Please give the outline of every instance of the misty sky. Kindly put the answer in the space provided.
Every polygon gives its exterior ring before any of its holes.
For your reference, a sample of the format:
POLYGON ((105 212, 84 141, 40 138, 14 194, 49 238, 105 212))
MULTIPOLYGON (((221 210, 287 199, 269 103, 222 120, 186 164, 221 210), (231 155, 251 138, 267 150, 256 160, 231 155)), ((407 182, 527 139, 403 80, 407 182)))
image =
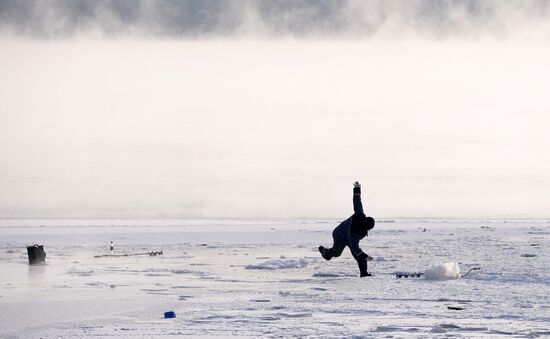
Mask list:
POLYGON ((352 212, 351 197, 352 181, 362 182, 367 213, 380 218, 406 216, 429 217, 547 217, 550 204, 550 43, 550 1, 38 1, 0 1, 0 217, 325 217, 344 218, 352 212))

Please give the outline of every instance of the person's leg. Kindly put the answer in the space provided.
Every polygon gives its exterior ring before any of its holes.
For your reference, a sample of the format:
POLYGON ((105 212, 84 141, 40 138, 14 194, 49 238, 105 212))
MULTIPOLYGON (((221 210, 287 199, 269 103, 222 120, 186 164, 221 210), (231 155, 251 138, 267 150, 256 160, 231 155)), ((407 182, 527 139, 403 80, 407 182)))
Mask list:
POLYGON ((347 245, 336 240, 335 239, 333 245, 331 248, 327 249, 322 246, 318 247, 321 254, 325 260, 329 260, 333 258, 334 257, 339 257, 342 253, 346 246, 347 245))
POLYGON ((360 273, 360 277, 371 276, 371 275, 372 274, 368 273, 367 266, 367 260, 362 259, 355 257, 356 261, 357 261, 360 273))
POLYGON ((342 253, 346 246, 346 244, 340 243, 335 241, 332 247, 326 251, 327 255, 331 257, 339 257, 342 253))
POLYGON ((360 255, 356 256, 354 254, 354 257, 357 262, 359 269, 360 273, 360 277, 371 276, 371 275, 367 270, 367 262, 374 259, 365 253, 361 253, 360 255))
POLYGON ((329 260, 335 257, 339 257, 347 246, 345 241, 341 238, 339 233, 341 232, 337 226, 332 233, 332 248, 326 248, 323 246, 319 246, 319 251, 325 260, 329 260))

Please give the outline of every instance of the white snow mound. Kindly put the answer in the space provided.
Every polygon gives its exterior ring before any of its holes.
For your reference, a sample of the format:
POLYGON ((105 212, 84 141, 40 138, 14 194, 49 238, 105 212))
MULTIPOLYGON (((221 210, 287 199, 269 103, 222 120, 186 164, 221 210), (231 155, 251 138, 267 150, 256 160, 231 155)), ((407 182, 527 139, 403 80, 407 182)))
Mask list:
POLYGON ((281 269, 298 268, 302 268, 307 266, 307 262, 303 259, 293 260, 295 259, 286 259, 284 260, 271 260, 261 263, 257 264, 253 264, 245 266, 245 269, 259 269, 272 270, 281 269))
POLYGON ((461 278, 459 266, 457 262, 451 262, 429 267, 424 273, 424 278, 432 280, 442 280, 457 279, 461 278))

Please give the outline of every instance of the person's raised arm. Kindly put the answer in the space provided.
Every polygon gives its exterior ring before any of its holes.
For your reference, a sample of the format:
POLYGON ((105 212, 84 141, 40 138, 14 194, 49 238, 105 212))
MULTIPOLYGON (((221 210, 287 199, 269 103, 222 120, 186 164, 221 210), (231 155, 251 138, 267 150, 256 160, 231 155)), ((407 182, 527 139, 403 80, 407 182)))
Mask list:
POLYGON ((364 213, 362 204, 361 199, 361 188, 360 183, 356 181, 353 185, 354 185, 353 192, 353 200, 354 212, 357 213, 364 213))

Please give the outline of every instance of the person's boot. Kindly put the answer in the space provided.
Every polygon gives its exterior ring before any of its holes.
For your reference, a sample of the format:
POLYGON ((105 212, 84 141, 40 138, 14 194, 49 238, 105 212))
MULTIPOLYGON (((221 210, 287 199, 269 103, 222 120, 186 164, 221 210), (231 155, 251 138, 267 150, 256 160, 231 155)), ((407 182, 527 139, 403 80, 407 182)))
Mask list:
POLYGON ((329 260, 331 260, 332 256, 331 256, 327 253, 327 249, 322 246, 318 246, 320 247, 318 249, 324 259, 328 261, 329 260))
POLYGON ((367 272, 367 260, 363 260, 357 260, 358 265, 360 272, 360 277, 369 277, 373 275, 367 272))

